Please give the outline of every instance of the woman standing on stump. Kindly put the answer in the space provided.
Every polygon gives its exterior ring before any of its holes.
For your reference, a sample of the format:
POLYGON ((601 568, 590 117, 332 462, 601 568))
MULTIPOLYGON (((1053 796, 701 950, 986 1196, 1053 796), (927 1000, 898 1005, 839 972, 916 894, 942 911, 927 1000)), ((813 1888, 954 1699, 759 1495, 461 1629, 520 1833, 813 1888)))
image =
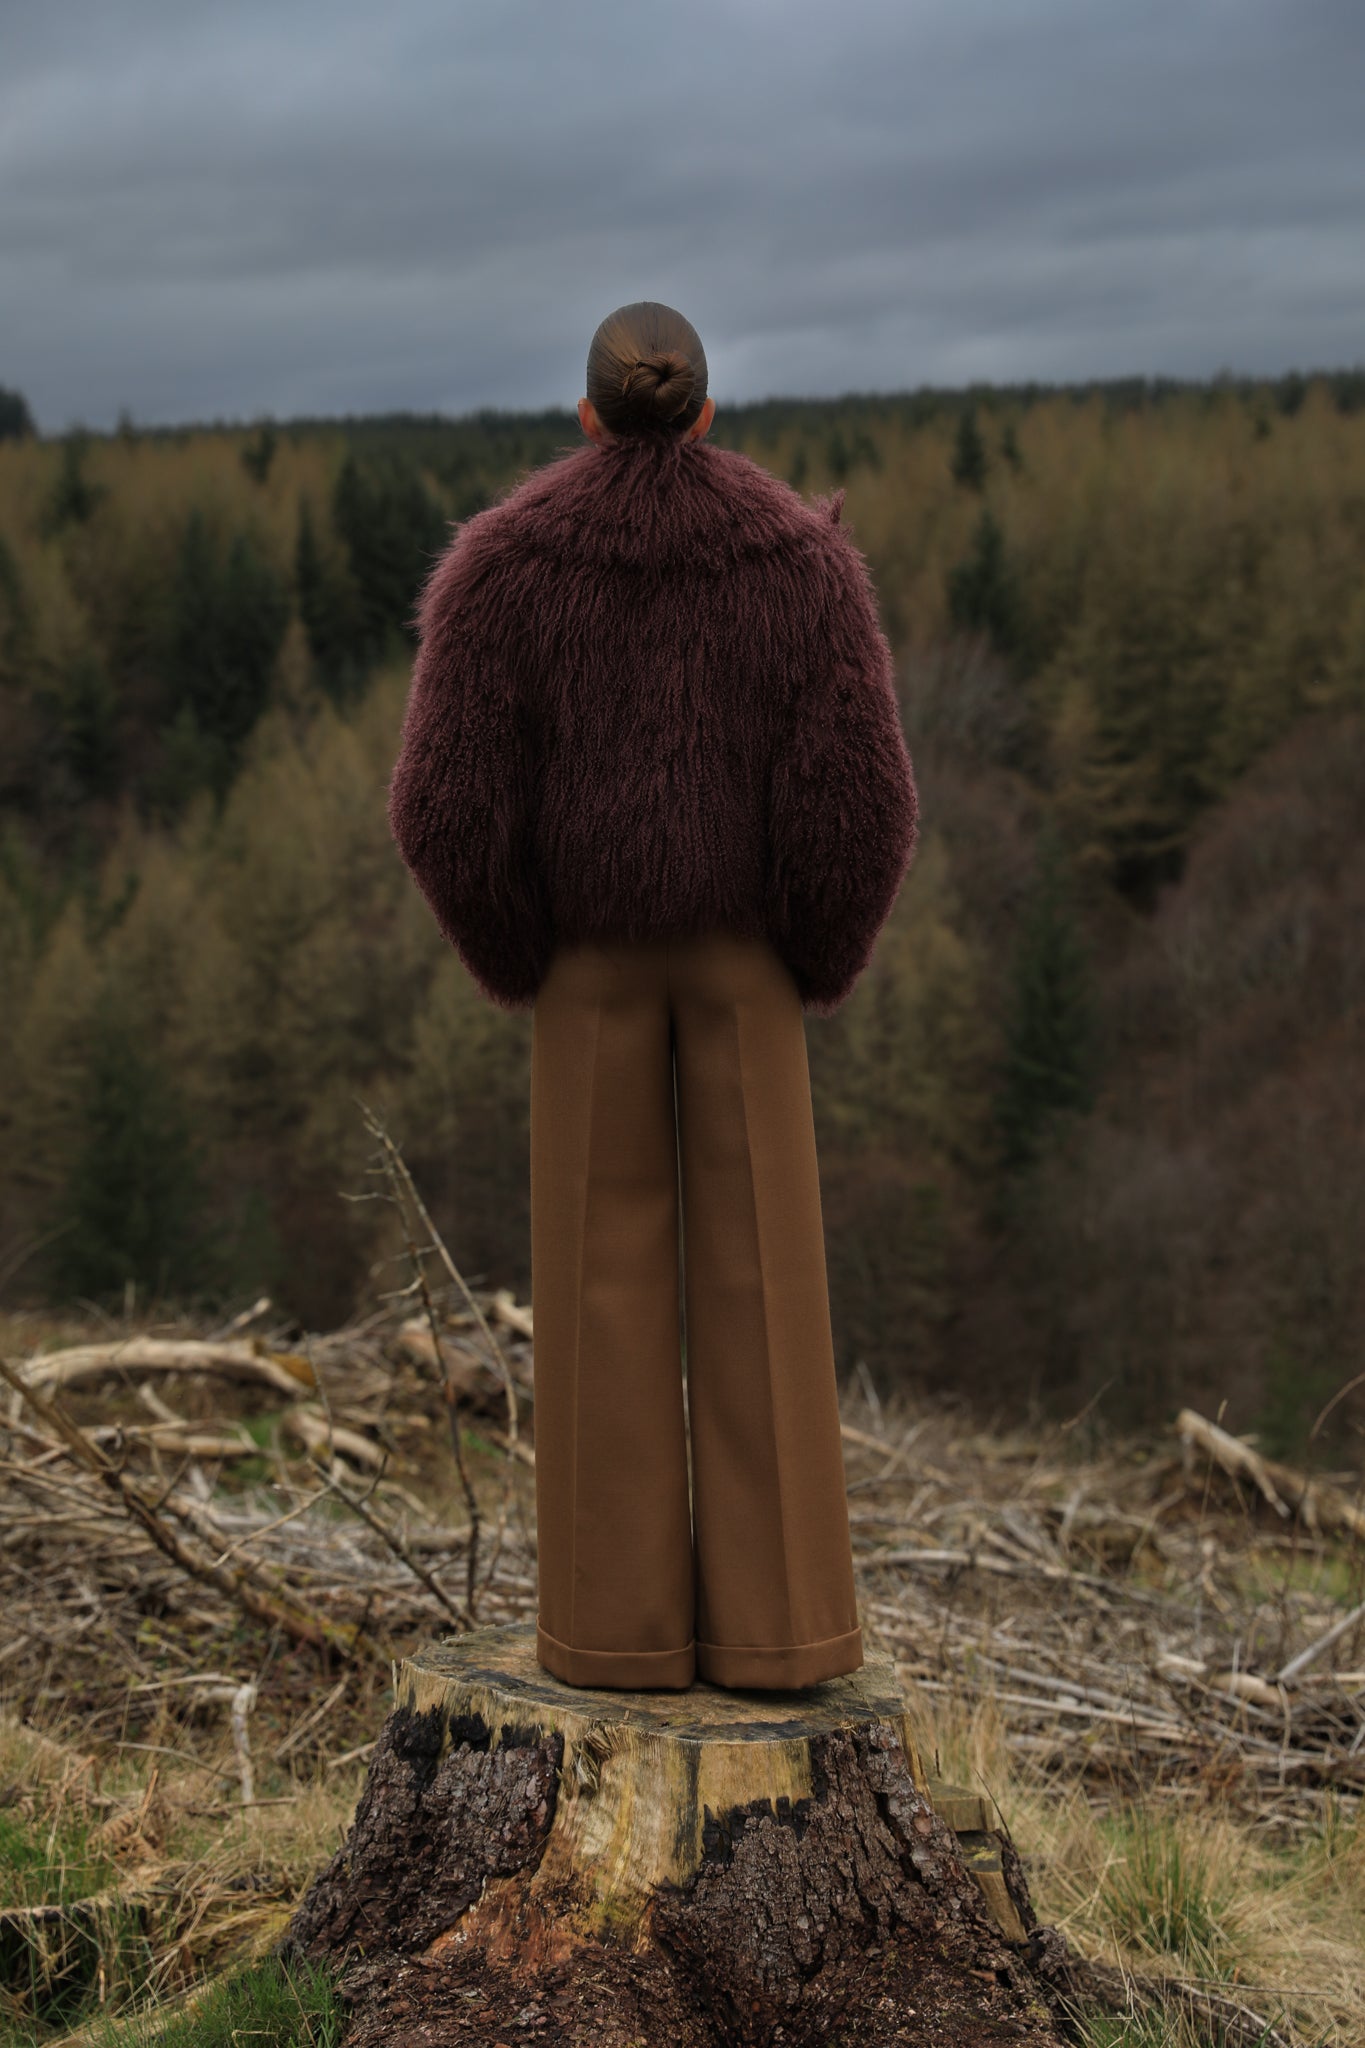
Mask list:
POLYGON ((839 521, 844 492, 813 505, 749 458, 705 443, 714 412, 701 340, 680 313, 648 300, 618 309, 593 335, 579 417, 587 438, 462 524, 428 577, 414 615, 421 636, 388 803, 393 837, 445 935, 491 1001, 533 1011, 530 1146, 540 1665, 572 1686, 798 1688, 857 1669, 861 1662, 803 1012, 830 1015, 852 990, 894 901, 918 838, 916 790, 866 562, 839 521), (679 1310, 680 1208, 687 1384, 684 1415, 679 1310))

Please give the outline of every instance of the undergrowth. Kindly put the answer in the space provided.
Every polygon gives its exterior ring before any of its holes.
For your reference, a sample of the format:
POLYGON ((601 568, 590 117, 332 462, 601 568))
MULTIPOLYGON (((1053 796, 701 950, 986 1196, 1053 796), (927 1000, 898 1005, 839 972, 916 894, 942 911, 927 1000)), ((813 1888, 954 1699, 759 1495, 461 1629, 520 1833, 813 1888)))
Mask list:
MULTIPOLYGON (((1005 1715, 989 1697, 936 1700, 932 1711, 912 1714, 921 1748, 937 1775, 986 1794, 1022 1855, 1039 1923, 1056 1926, 1080 1953, 1135 1976, 1176 1978, 1253 2008, 1304 2048, 1354 2048, 1365 2039, 1365 1801, 1337 1797, 1326 1802, 1321 1823, 1289 1839, 1273 1837, 1253 1820, 1226 1811, 1216 1795, 1151 1787, 1140 1799, 1109 1800, 1086 1783, 1084 1745, 1077 1743, 1074 1772, 1036 1773, 1011 1754, 1005 1715)), ((1217 2023, 1189 2024, 1161 2014, 1135 2012, 1130 2018, 1094 2017, 1084 2048, 1222 2048, 1217 2023)))
POLYGON ((338 2048, 343 2038, 343 2010, 328 1970, 302 1961, 287 1966, 273 1958, 227 1974, 189 2011, 160 2022, 155 2015, 97 2027, 89 2031, 89 2048, 192 2048, 289 2048, 338 2048))

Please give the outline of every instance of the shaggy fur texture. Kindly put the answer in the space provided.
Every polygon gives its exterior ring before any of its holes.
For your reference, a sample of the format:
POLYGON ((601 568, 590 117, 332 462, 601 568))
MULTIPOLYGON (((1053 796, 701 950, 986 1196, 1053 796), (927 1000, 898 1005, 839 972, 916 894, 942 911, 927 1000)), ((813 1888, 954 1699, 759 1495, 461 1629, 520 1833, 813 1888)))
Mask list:
POLYGON ((717 928, 769 939, 790 969, 805 1008, 827 1015, 847 997, 891 908, 918 838, 916 789, 866 561, 839 522, 844 492, 813 504, 746 456, 669 433, 582 446, 531 472, 498 501, 463 522, 430 572, 413 613, 420 639, 387 806, 393 837, 443 931, 488 998, 511 1009, 531 1004, 556 944, 582 938, 658 939, 717 928))

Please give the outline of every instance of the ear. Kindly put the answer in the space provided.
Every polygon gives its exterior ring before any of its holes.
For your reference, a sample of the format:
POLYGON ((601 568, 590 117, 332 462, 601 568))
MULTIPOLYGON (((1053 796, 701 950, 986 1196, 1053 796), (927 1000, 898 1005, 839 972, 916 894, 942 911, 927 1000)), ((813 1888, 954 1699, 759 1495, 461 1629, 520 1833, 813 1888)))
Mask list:
POLYGON ((687 431, 687 439, 698 440, 703 439, 709 429, 715 414, 715 396, 708 396, 696 421, 687 431))
POLYGON ((828 499, 821 501, 821 508, 831 525, 836 526, 840 524, 841 514, 846 494, 846 488, 839 488, 828 499))

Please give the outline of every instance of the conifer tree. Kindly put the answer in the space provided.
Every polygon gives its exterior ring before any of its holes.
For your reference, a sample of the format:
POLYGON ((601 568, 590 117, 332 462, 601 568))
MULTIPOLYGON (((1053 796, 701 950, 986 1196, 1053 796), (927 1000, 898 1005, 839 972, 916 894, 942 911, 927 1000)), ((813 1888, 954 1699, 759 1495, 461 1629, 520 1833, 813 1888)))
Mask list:
POLYGON ((85 524, 105 495, 105 486, 91 483, 85 474, 84 466, 88 437, 82 430, 74 430, 63 438, 61 465, 47 504, 45 526, 50 535, 58 534, 70 525, 85 524))
POLYGON ((1058 1118, 1069 1113, 1083 1115, 1093 1107, 1097 1064, 1097 1022, 1086 952, 1069 890, 1060 838, 1050 821, 1040 833, 1036 869, 1021 919, 1013 966, 1011 1007, 1007 1027, 1007 1049, 997 1098, 996 1119, 1005 1169, 1012 1173, 1031 1164, 1058 1118))
POLYGON ((191 730, 202 739, 203 774, 221 797, 234 771, 241 746, 267 702, 273 670, 288 624, 290 603, 285 583, 249 533, 237 533, 222 564, 205 516, 196 506, 183 529, 173 584, 167 668, 169 718, 165 733, 177 732, 181 746, 191 730))
POLYGON ((268 699, 272 674, 288 625, 291 607, 285 581, 248 531, 236 533, 229 549, 222 580, 220 633, 222 642, 221 686, 207 720, 200 706, 201 721, 220 733, 235 751, 251 730, 268 699))
POLYGON ((116 724, 117 702, 108 671, 97 650, 87 646, 74 654, 67 672, 61 702, 61 740, 63 756, 81 791, 93 797, 112 796, 120 782, 120 755, 116 724))
POLYGON ((980 490, 984 484, 987 468, 986 450, 973 407, 969 407, 959 415, 951 468, 954 480, 970 489, 980 490))
POLYGON ((1002 530, 988 505, 982 511, 976 525, 971 553, 948 572, 947 589, 950 617, 959 628, 985 632, 1000 652, 1006 655, 1016 652, 1021 636, 1021 615, 1017 588, 1006 558, 1002 530))
POLYGON ((310 501, 306 496, 300 501, 294 564, 296 597, 299 613, 310 648, 316 659, 325 645, 329 616, 325 570, 310 501))
POLYGON ((59 1296, 106 1300, 120 1295, 128 1279, 158 1294, 192 1288, 203 1279, 203 1253, 198 1220, 203 1191, 200 1164, 184 1106, 164 1065, 142 1044, 133 1020, 106 998, 95 1014, 81 1107, 81 1139, 54 1214, 53 1280, 59 1296))
POLYGON ((367 673, 363 649, 357 649, 361 635, 356 587, 343 568, 326 557, 320 544, 311 502, 305 496, 300 505, 294 564, 295 589, 298 608, 315 669, 315 679, 334 702, 341 703, 357 694, 367 673))
POLYGON ((359 636, 369 656, 378 660, 393 635, 413 640, 411 614, 420 584, 449 535, 446 517, 413 470, 398 461, 361 463, 349 454, 337 476, 333 512, 336 526, 346 545, 359 603, 359 636))
POLYGON ((31 653, 32 621, 18 563, 4 536, 0 533, 0 686, 15 685, 21 682, 31 653))
POLYGON ((243 466, 257 483, 265 484, 277 446, 277 433, 273 422, 267 418, 260 423, 255 439, 241 449, 241 459, 243 466))
POLYGON ((32 437, 35 432, 35 425, 27 402, 20 392, 0 385, 0 440, 32 437))

